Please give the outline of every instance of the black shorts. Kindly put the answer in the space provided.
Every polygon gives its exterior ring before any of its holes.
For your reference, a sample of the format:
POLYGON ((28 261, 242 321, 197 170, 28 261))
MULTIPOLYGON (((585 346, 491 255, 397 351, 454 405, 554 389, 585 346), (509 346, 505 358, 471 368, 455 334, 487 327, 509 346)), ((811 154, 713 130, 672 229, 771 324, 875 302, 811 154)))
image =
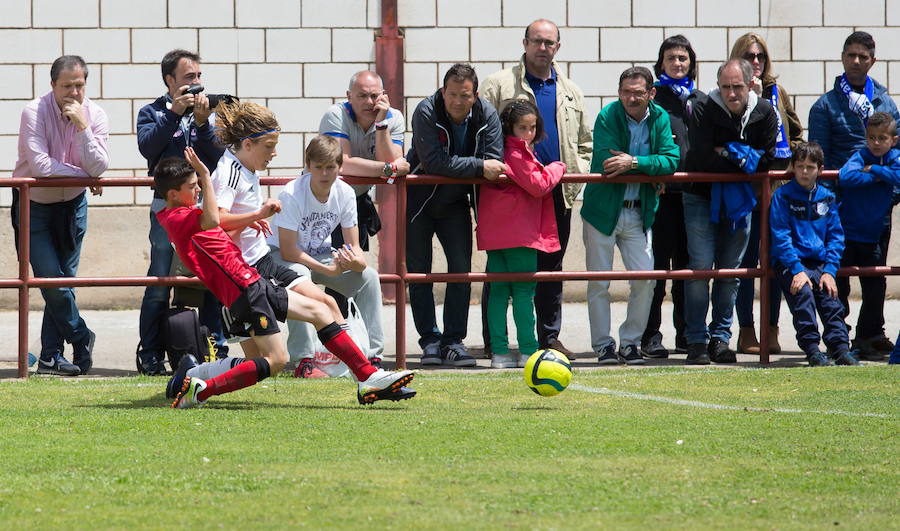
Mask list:
POLYGON ((246 337, 253 335, 271 335, 280 332, 277 321, 285 321, 287 317, 288 303, 288 294, 284 287, 276 285, 271 281, 261 278, 246 288, 230 307, 223 307, 223 323, 226 330, 231 336, 246 337))
POLYGON ((272 257, 271 252, 264 256, 254 264, 252 265, 264 279, 267 279, 282 287, 289 288, 305 278, 299 274, 287 267, 275 261, 272 257))

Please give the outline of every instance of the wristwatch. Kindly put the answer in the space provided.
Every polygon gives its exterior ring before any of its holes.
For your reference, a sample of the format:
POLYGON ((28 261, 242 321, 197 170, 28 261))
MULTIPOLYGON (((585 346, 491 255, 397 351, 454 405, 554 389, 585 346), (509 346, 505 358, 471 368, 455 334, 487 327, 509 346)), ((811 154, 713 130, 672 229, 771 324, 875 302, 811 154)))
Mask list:
POLYGON ((632 157, 631 162, 631 169, 633 170, 637 170, 638 168, 638 161, 636 157, 632 157))
POLYGON ((381 120, 383 121, 376 122, 375 125, 376 130, 385 130, 388 128, 388 124, 387 120, 381 120))
POLYGON ((383 173, 385 178, 389 178, 393 177, 395 173, 393 164, 390 162, 385 162, 384 164, 383 173))

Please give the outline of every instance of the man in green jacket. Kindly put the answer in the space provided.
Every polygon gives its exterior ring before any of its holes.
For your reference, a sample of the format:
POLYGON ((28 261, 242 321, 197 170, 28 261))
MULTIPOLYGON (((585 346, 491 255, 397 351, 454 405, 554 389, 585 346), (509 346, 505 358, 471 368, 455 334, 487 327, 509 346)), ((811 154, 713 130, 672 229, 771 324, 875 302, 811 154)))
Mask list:
MULTIPOLYGON (((603 108, 597 118, 593 132, 593 152, 591 173, 602 173, 609 177, 637 173, 633 183, 589 183, 585 190, 581 214, 583 218, 583 236, 586 252, 587 269, 593 271, 612 271, 614 246, 618 245, 626 270, 653 270, 651 229, 658 204, 658 194, 664 192, 664 186, 640 181, 644 175, 666 175, 674 172, 679 162, 679 149, 673 140, 668 113, 653 101, 655 91, 651 72, 645 67, 631 67, 620 75, 618 94, 620 99, 603 108)), ((654 284, 653 280, 632 280, 626 318, 619 328, 620 348, 617 353, 615 341, 610 334, 610 318, 609 281, 589 281, 587 291, 592 347, 598 354, 598 364, 644 364, 639 348, 640 339, 647 323, 654 284)))

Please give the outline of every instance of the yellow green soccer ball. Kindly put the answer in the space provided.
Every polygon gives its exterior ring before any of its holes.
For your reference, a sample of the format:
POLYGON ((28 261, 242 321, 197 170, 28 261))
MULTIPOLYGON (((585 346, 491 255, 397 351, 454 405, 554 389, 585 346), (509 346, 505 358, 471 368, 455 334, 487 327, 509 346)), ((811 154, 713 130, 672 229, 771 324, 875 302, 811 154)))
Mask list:
POLYGON ((572 365, 565 355, 555 350, 546 349, 537 351, 529 358, 525 365, 523 374, 526 385, 534 392, 542 396, 548 397, 557 395, 566 389, 572 378, 572 365))

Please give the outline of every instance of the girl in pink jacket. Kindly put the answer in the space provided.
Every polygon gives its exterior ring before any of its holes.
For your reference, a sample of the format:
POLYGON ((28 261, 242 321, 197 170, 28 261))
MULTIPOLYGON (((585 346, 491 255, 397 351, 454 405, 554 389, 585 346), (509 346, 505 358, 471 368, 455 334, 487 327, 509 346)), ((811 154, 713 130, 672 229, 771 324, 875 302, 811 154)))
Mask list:
MULTIPOLYGON (((530 101, 520 100, 507 105, 500 116, 505 140, 505 162, 509 169, 509 182, 482 185, 478 206, 478 224, 476 232, 478 249, 487 251, 487 272, 536 272, 537 251, 554 252, 560 250, 560 246, 551 192, 566 171, 566 165, 560 161, 544 166, 539 162, 532 148, 533 143, 543 137, 543 122, 538 110, 530 101)), ((492 282, 486 312, 493 354, 491 367, 496 368, 524 367, 525 362, 538 348, 535 332, 535 317, 534 304, 535 282, 492 282), (508 301, 512 297, 513 315, 516 326, 520 356, 516 360, 509 352, 506 322, 508 301)))

